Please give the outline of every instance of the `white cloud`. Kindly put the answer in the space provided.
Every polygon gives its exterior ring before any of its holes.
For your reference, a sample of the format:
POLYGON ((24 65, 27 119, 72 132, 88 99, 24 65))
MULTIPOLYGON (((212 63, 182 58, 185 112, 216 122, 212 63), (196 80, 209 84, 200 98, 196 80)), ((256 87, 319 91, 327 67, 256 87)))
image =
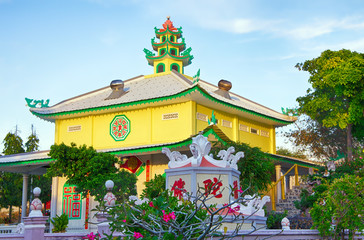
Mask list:
POLYGON ((344 30, 357 30, 359 31, 364 29, 364 20, 359 18, 355 18, 349 17, 351 18, 345 18, 340 20, 334 19, 317 19, 307 24, 295 27, 288 26, 283 24, 279 28, 274 30, 277 35, 289 37, 295 39, 304 40, 316 38, 325 35, 337 32, 344 30))
POLYGON ((362 38, 360 39, 351 41, 343 42, 335 44, 320 44, 312 48, 308 49, 307 50, 311 52, 318 53, 319 53, 328 49, 333 50, 349 49, 349 50, 353 51, 364 52, 364 38, 362 38))

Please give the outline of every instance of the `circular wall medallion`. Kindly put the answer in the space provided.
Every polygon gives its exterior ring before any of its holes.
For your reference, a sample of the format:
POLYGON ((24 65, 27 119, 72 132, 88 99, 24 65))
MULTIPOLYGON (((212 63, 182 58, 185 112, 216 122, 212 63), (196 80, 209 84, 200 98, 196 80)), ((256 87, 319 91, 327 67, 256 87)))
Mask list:
POLYGON ((110 134, 116 142, 117 141, 122 141, 126 139, 130 132, 130 120, 124 115, 119 115, 114 117, 110 124, 110 134))

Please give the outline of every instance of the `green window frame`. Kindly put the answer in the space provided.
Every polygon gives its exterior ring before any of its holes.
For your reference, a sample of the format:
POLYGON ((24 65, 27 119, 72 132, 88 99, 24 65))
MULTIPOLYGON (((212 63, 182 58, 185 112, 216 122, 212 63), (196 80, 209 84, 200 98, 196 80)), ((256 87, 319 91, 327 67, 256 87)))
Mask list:
POLYGON ((165 64, 163 63, 159 63, 156 68, 157 68, 156 71, 158 73, 165 72, 165 64))
POLYGON ((172 70, 173 69, 177 71, 177 72, 181 72, 179 71, 180 67, 178 64, 174 63, 172 65, 171 63, 170 70, 172 70))

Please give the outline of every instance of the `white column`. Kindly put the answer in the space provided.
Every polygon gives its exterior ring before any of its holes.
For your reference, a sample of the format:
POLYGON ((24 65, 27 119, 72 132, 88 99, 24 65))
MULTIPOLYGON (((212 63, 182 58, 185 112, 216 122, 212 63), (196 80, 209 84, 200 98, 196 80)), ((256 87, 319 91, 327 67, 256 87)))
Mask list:
MULTIPOLYGON (((281 184, 279 183, 275 186, 277 187, 276 196, 276 201, 278 204, 278 200, 281 199, 281 184)), ((278 181, 280 179, 281 175, 281 165, 277 165, 275 166, 276 174, 276 181, 278 181)))
POLYGON ((22 207, 21 222, 24 222, 24 217, 26 217, 27 207, 27 195, 28 183, 28 179, 29 175, 27 174, 23 174, 23 181, 22 198, 22 207))
MULTIPOLYGON (((52 218, 56 217, 57 212, 57 208, 58 192, 58 185, 59 177, 53 177, 52 180, 51 197, 51 205, 50 214, 50 218, 52 218)), ((50 222, 50 231, 53 227, 51 223, 50 222)))

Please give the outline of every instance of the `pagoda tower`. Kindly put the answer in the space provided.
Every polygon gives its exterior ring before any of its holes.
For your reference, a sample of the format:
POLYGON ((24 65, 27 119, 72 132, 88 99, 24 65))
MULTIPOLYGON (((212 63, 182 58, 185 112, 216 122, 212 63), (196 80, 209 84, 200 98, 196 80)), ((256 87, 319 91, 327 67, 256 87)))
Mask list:
POLYGON ((182 74, 184 73, 184 67, 189 65, 194 57, 190 53, 192 49, 190 48, 186 49, 185 39, 182 36, 182 27, 178 28, 175 28, 169 16, 168 16, 166 21, 164 22, 163 27, 159 29, 155 27, 155 34, 159 41, 155 43, 155 37, 151 39, 153 50, 157 52, 157 54, 147 49, 144 49, 149 66, 150 65, 154 67, 154 74, 161 73, 166 73, 171 72, 172 69, 182 74))

